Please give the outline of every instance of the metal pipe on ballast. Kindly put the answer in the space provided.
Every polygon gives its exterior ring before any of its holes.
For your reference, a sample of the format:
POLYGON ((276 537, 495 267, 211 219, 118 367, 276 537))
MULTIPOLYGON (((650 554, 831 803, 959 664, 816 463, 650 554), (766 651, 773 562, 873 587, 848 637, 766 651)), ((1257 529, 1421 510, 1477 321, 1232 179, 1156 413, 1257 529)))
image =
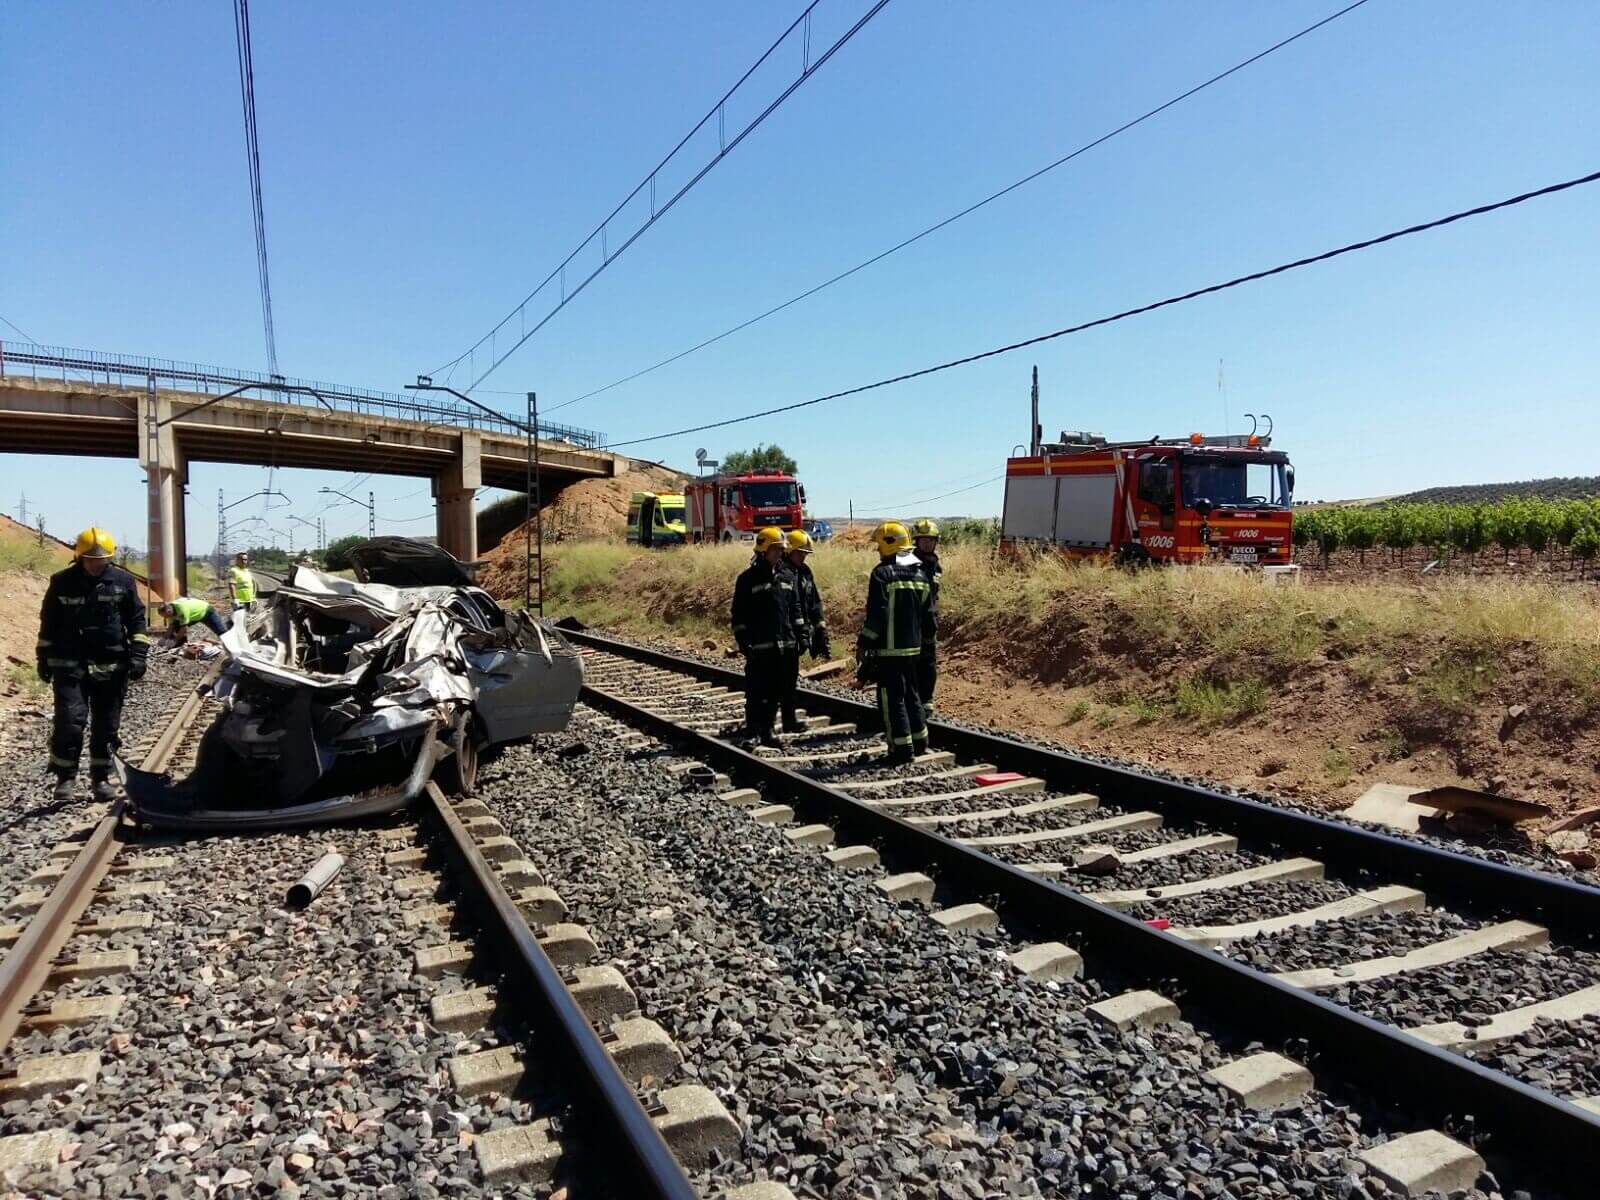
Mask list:
POLYGON ((341 871, 346 861, 343 855, 335 851, 329 851, 295 884, 289 890, 285 905, 290 908, 304 908, 326 889, 341 871))

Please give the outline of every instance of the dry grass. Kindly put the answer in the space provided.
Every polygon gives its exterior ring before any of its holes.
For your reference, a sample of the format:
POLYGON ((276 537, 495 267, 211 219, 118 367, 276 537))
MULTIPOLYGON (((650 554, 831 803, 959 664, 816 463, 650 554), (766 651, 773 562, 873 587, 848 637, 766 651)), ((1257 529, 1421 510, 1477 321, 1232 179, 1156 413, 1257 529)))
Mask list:
MULTIPOLYGON (((1512 580, 1447 579, 1427 587, 1362 582, 1276 587, 1258 573, 1218 567, 1179 567, 1134 571, 1046 556, 1017 564, 978 546, 953 546, 944 551, 943 607, 951 627, 970 627, 992 620, 1028 627, 1084 604, 1108 605, 1136 638, 1164 643, 1177 640, 1205 655, 1263 665, 1289 666, 1324 654, 1344 658, 1427 639, 1446 648, 1445 660, 1425 670, 1421 683, 1444 703, 1470 703, 1482 674, 1471 669, 1514 647, 1531 648, 1553 675, 1600 699, 1600 599, 1584 589, 1512 580)), ((593 623, 643 632, 677 631, 725 638, 732 580, 750 559, 744 546, 695 547, 650 551, 609 542, 564 544, 557 551, 547 594, 553 607, 593 623)), ((835 632, 853 629, 861 617, 867 575, 877 559, 872 550, 825 543, 811 560, 835 632)), ((1213 720, 1242 715, 1262 703, 1261 693, 1241 679, 1215 695, 1189 695, 1194 716, 1213 720)))

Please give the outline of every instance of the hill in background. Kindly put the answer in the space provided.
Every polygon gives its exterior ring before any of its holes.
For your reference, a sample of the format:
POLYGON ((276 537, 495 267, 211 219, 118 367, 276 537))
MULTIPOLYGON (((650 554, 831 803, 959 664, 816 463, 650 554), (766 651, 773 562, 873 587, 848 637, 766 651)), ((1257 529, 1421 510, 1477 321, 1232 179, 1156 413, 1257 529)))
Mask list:
POLYGON ((1600 495, 1600 477, 1558 477, 1518 482, 1445 486, 1425 489, 1411 493, 1385 498, 1389 501, 1400 503, 1484 503, 1515 497, 1537 498, 1549 500, 1593 498, 1600 495))

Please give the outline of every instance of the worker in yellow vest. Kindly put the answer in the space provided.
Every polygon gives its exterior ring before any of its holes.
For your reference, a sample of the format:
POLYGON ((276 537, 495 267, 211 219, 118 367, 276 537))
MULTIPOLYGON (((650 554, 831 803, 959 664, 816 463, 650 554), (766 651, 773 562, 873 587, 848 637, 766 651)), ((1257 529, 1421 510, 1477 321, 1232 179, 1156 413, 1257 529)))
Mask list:
POLYGON ((158 610, 161 616, 167 620, 170 632, 177 633, 192 625, 203 624, 220 638, 226 633, 226 626, 213 606, 206 601, 187 597, 178 597, 172 601, 160 604, 158 610))
POLYGON ((241 552, 235 556, 234 565, 230 568, 228 585, 230 596, 234 610, 249 609, 256 598, 256 587, 253 575, 249 568, 249 557, 247 553, 241 552))

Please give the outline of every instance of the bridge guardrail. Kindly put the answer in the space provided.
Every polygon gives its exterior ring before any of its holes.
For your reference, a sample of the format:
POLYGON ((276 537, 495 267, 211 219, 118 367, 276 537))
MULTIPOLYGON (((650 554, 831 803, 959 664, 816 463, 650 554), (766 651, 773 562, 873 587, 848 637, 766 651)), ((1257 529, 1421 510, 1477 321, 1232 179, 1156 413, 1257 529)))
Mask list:
MULTIPOLYGON (((416 396, 340 386, 319 381, 210 366, 178 360, 117 354, 37 344, 0 341, 0 377, 26 376, 35 379, 83 380, 123 386, 144 386, 152 377, 158 386, 184 385, 178 390, 219 393, 238 388, 252 389, 258 399, 278 399, 280 387, 304 388, 314 392, 337 410, 524 436, 524 423, 511 415, 497 417, 460 405, 422 399, 416 396)), ((540 420, 540 438, 564 440, 590 450, 604 444, 603 433, 540 420)))

